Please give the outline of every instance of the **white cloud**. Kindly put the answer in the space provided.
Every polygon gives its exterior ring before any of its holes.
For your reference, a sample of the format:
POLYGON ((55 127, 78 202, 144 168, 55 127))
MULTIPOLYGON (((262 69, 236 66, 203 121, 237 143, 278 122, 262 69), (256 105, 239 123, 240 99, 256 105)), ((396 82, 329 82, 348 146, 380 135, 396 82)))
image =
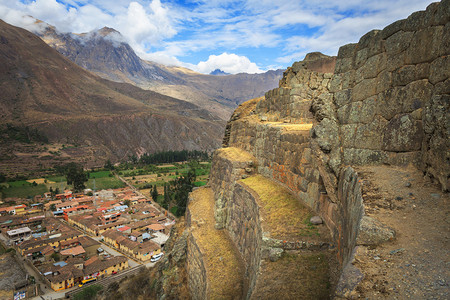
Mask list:
POLYGON ((186 66, 198 72, 207 74, 217 69, 219 69, 227 73, 235 74, 240 73, 260 73, 264 72, 255 63, 251 62, 248 58, 244 56, 240 56, 232 53, 223 53, 219 55, 210 55, 207 61, 202 61, 195 65, 190 64, 186 66))
POLYGON ((307 52, 318 51, 335 56, 339 46, 352 42, 357 42, 360 36, 375 28, 381 29, 395 20, 406 17, 414 11, 424 9, 433 0, 384 0, 372 1, 350 0, 285 0, 281 1, 265 0, 192 0, 188 1, 160 0, 0 0, 0 17, 7 22, 31 30, 39 30, 43 27, 24 15, 31 15, 55 26, 59 31, 80 33, 87 32, 106 26, 119 30, 140 57, 163 63, 186 65, 179 61, 179 57, 185 57, 201 51, 224 53, 217 56, 211 55, 208 60, 192 65, 197 71, 208 73, 216 68, 230 73, 244 71, 257 72, 261 71, 251 53, 256 51, 266 64, 277 62, 287 65, 302 58, 307 52), (270 48, 270 56, 260 54, 270 48), (245 56, 228 54, 234 52, 245 56))
POLYGON ((159 44, 162 40, 173 37, 177 32, 174 26, 167 7, 161 4, 160 0, 146 1, 145 7, 136 1, 111 1, 93 0, 90 5, 87 1, 65 1, 71 5, 66 5, 54 0, 37 0, 24 4, 18 1, 4 0, 0 0, 0 18, 11 24, 33 30, 33 27, 29 20, 22 17, 24 15, 29 15, 55 26, 59 31, 66 32, 82 33, 87 32, 107 26, 115 29, 122 33, 129 43, 136 51, 145 52, 149 50, 151 46, 159 44), (103 9, 109 5, 109 10, 103 9))
POLYGON ((145 60, 150 61, 156 62, 164 65, 171 66, 181 66, 185 65, 184 63, 180 61, 174 56, 169 54, 165 51, 160 51, 156 52, 152 52, 146 53, 144 52, 139 54, 140 57, 145 60))
POLYGON ((162 6, 159 0, 154 0, 149 4, 147 9, 137 2, 131 2, 128 7, 126 14, 121 15, 116 17, 116 25, 119 30, 125 37, 131 41, 130 44, 139 51, 143 52, 147 52, 153 44, 158 44, 162 39, 170 38, 176 34, 176 30, 172 26, 170 18, 169 19, 167 8, 162 6))

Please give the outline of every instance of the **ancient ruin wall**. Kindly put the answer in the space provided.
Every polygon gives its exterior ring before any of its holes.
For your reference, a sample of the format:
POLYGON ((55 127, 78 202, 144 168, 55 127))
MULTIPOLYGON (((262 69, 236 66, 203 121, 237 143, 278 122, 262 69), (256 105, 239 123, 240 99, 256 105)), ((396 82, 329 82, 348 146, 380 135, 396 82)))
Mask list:
POLYGON ((202 299, 207 299, 207 276, 206 269, 204 264, 203 255, 199 248, 193 235, 189 233, 187 241, 187 259, 188 263, 187 265, 188 281, 190 293, 193 299, 204 300, 202 299))
POLYGON ((350 44, 340 48, 337 59, 335 73, 332 78, 329 87, 339 126, 339 146, 343 148, 340 159, 342 165, 389 164, 403 164, 413 162, 425 172, 439 181, 445 191, 449 189, 450 161, 449 127, 450 123, 449 108, 450 76, 450 1, 446 0, 439 3, 433 3, 424 11, 416 12, 406 19, 398 21, 381 30, 374 30, 363 36, 357 44, 350 44))
MULTIPOLYGON (((320 214, 330 229, 337 245, 340 261, 344 265, 348 262, 355 244, 360 222, 364 212, 358 175, 349 165, 413 163, 438 180, 444 189, 448 190, 449 170, 449 69, 449 17, 450 1, 446 0, 438 4, 431 4, 426 12, 417 12, 407 19, 396 22, 381 31, 373 31, 362 37, 359 43, 340 47, 334 74, 330 74, 329 69, 334 63, 334 59, 316 55, 296 64, 285 72, 279 88, 266 93, 265 99, 243 105, 236 111, 227 127, 224 146, 247 151, 254 157, 252 165, 262 174, 277 181, 288 188, 320 214), (306 123, 314 123, 311 132, 299 126, 306 123)), ((246 173, 247 163, 214 155, 210 184, 216 196, 216 220, 218 228, 226 228, 246 261, 247 275, 251 276, 255 265, 249 255, 257 255, 260 247, 255 241, 259 240, 258 226, 248 221, 259 216, 251 207, 244 208, 234 203, 247 203, 251 197, 235 182, 246 173), (244 231, 246 225, 251 229, 249 236, 244 231), (246 253, 245 248, 254 253, 246 253), (240 213, 243 208, 246 214, 240 213)))
POLYGON ((230 202, 232 198, 236 181, 240 180, 244 175, 247 176, 253 173, 254 169, 254 164, 255 158, 241 149, 226 148, 228 149, 220 149, 215 152, 213 157, 211 169, 211 176, 208 184, 214 192, 215 206, 214 212, 216 224, 216 229, 226 228, 231 220, 230 219, 230 202))
POLYGON ((244 277, 248 282, 244 283, 247 288, 247 297, 250 297, 255 286, 261 261, 261 255, 262 233, 259 210, 259 207, 256 201, 256 196, 244 185, 238 182, 235 186, 234 191, 233 200, 230 204, 230 223, 226 226, 232 240, 235 244, 240 252, 245 263, 245 273, 244 277))

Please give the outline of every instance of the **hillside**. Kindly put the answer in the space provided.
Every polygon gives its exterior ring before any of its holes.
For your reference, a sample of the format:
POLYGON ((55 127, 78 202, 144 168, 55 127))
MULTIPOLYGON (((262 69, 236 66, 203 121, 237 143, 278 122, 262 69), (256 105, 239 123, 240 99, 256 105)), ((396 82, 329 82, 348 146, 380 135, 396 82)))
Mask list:
MULTIPOLYGON (((127 158, 130 154, 168 150, 196 149, 211 151, 219 146, 224 123, 208 112, 191 103, 138 88, 132 85, 105 80, 81 68, 51 48, 35 35, 25 30, 11 26, 0 20, 0 84, 2 92, 0 100, 0 111, 2 131, 8 123, 17 128, 29 127, 36 129, 53 144, 70 144, 86 150, 78 157, 86 161, 92 160, 103 160, 109 157, 116 159, 127 158)), ((45 150, 18 146, 8 141, 2 148, 2 162, 13 167, 21 164, 20 157, 45 155, 45 150), (40 152, 28 155, 29 150, 40 152)), ((0 170, 8 172, 13 170, 0 170)))
POLYGON ((152 90, 169 96, 188 101, 206 109, 223 119, 227 120, 237 105, 249 99, 262 96, 264 92, 277 86, 283 70, 271 71, 260 74, 242 74, 217 76, 200 74, 184 68, 166 66, 140 59, 126 42, 120 33, 111 28, 103 28, 97 31, 82 34, 60 33, 55 27, 48 25, 44 31, 37 33, 46 43, 80 66, 102 77, 113 81, 130 83, 145 89, 152 90))
POLYGON ((448 260, 449 239, 450 117, 450 66, 450 1, 444 0, 380 30, 374 30, 361 37, 358 43, 341 46, 336 58, 317 53, 309 53, 303 61, 296 62, 285 72, 278 88, 268 91, 264 96, 241 104, 228 122, 222 148, 214 151, 209 183, 191 193, 187 209, 185 231, 174 243, 179 244, 159 265, 160 278, 156 284, 158 297, 167 298, 188 287, 191 299, 217 299, 227 290, 230 299, 448 299, 450 294, 448 260), (164 289, 167 275, 183 279, 183 284, 164 289), (222 268, 218 285, 218 269, 224 261, 229 267, 238 263, 240 268, 222 268), (185 265, 172 258, 184 254, 185 265), (229 249, 227 256, 222 254, 222 249, 229 249))

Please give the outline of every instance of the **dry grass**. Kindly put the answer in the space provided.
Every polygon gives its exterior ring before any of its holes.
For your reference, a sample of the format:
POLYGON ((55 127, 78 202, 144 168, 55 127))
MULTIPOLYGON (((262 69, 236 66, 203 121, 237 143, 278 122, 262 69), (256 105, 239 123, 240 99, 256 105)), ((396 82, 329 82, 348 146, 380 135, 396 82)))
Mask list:
POLYGON ((320 253, 291 253, 285 254, 277 262, 264 261, 262 265, 259 279, 256 287, 255 292, 252 296, 253 299, 272 299, 276 295, 278 299, 330 299, 330 286, 328 257, 324 254, 320 253))
POLYGON ((285 131, 308 131, 312 128, 313 124, 311 123, 300 124, 296 124, 277 122, 266 122, 266 124, 282 128, 285 131))
POLYGON ((191 212, 194 230, 193 233, 201 250, 204 255, 210 289, 210 293, 209 297, 212 299, 219 299, 228 298, 226 299, 240 298, 242 291, 242 275, 243 271, 239 262, 238 256, 231 242, 226 234, 223 230, 216 230, 214 227, 215 222, 214 217, 214 202, 212 190, 208 188, 200 188, 191 193, 194 200, 188 205, 191 212))
POLYGON ((249 153, 239 148, 231 147, 227 147, 229 148, 224 148, 217 150, 217 153, 226 158, 230 160, 242 162, 253 161, 254 157, 249 153))
POLYGON ((30 183, 36 182, 38 184, 45 184, 45 183, 51 184, 56 183, 56 182, 48 180, 47 181, 46 183, 45 180, 44 178, 37 178, 39 179, 35 179, 25 180, 30 183))
POLYGON ((309 224, 309 219, 311 215, 310 210, 292 195, 288 190, 276 183, 260 175, 255 175, 241 181, 256 192, 259 196, 261 211, 263 219, 263 224, 264 231, 269 231, 272 238, 283 239, 295 239, 306 236, 310 236, 318 233, 317 228, 313 225, 309 224))

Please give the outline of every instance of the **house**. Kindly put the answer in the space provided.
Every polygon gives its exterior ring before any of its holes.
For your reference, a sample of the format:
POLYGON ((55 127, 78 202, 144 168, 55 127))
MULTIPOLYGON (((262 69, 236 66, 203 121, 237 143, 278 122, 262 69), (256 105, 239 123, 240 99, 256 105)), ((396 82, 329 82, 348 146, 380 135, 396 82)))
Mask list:
POLYGON ((56 208, 56 205, 60 204, 63 202, 60 200, 54 200, 52 201, 47 202, 49 203, 44 204, 44 207, 46 210, 50 210, 50 207, 54 204, 56 208))
POLYGON ((65 211, 63 210, 68 209, 79 205, 80 204, 76 201, 65 201, 67 202, 63 202, 59 204, 56 204, 55 206, 57 211, 65 211))
POLYGON ((117 229, 117 230, 123 233, 131 233, 131 228, 127 226, 122 226, 118 228, 117 229))
POLYGON ((26 213, 25 208, 26 210, 26 205, 22 204, 21 205, 17 205, 8 207, 4 207, 0 208, 0 214, 5 215, 19 215, 24 214, 26 213))
POLYGON ((152 236, 152 241, 159 245, 160 247, 164 247, 164 246, 166 242, 169 238, 169 236, 161 232, 154 232, 152 236))
POLYGON ((105 243, 109 244, 125 253, 130 256, 139 260, 144 261, 150 260, 152 256, 161 253, 161 247, 156 243, 150 240, 143 241, 143 237, 139 234, 137 232, 133 232, 129 237, 125 236, 120 232, 116 230, 108 230, 102 234, 104 239, 105 243), (142 242, 137 241, 138 237, 141 241, 142 238, 142 242))
POLYGON ((97 250, 101 245, 100 243, 91 238, 87 236, 82 236, 78 238, 78 240, 82 247, 85 249, 86 253, 86 257, 92 257, 97 255, 97 250))
POLYGON ((156 255, 161 253, 161 247, 157 244, 152 241, 145 241, 147 242, 140 243, 137 249, 134 250, 134 257, 141 261, 146 261, 150 260, 152 256, 156 255))
POLYGON ((79 205, 74 207, 65 209, 63 210, 64 218, 67 222, 69 216, 79 214, 85 213, 89 211, 93 211, 94 209, 89 207, 88 205, 79 205))
POLYGON ((145 227, 149 230, 149 232, 153 233, 158 232, 164 232, 165 230, 165 226, 158 223, 153 223, 155 224, 151 224, 145 227))
POLYGON ((22 241, 26 239, 31 236, 31 229, 28 227, 21 227, 23 228, 19 228, 7 231, 7 235, 9 239, 13 241, 13 242, 22 241))
POLYGON ((60 250, 63 250, 77 246, 81 244, 78 237, 74 239, 66 241, 62 241, 60 244, 60 250))
POLYGON ((94 196, 97 197, 102 200, 106 200, 109 201, 114 200, 114 194, 113 190, 102 190, 100 191, 95 193, 94 196))
POLYGON ((102 278, 113 274, 128 267, 128 259, 122 256, 119 256, 104 260, 101 260, 97 258, 88 260, 82 263, 78 260, 74 260, 73 258, 67 260, 67 262, 61 262, 41 270, 41 272, 50 283, 53 290, 58 291, 73 287, 84 280, 95 278, 102 278))
POLYGON ((65 259, 69 257, 82 257, 84 256, 86 252, 82 246, 80 245, 77 246, 63 250, 60 251, 60 255, 65 259))

